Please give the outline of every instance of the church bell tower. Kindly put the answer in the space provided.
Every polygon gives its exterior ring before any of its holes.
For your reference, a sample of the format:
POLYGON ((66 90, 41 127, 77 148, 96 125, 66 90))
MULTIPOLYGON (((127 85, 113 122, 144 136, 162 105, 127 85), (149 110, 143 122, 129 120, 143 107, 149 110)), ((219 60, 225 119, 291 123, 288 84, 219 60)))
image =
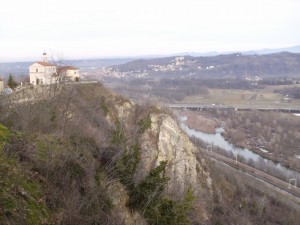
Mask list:
POLYGON ((44 51, 42 58, 42 62, 46 62, 47 64, 48 61, 48 57, 46 53, 44 51))

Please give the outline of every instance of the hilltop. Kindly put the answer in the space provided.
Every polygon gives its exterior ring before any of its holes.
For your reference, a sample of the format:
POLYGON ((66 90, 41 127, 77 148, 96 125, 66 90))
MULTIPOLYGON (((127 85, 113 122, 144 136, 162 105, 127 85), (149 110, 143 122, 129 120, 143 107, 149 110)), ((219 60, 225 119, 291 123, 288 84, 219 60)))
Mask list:
POLYGON ((78 84, 58 86, 36 86, 27 88, 0 99, 0 182, 0 224, 92 224, 141 225, 206 224, 210 225, 223 224, 267 224, 296 224, 298 208, 293 205, 278 192, 256 180, 210 161, 201 154, 181 129, 171 112, 159 106, 139 105, 109 90, 100 84, 78 84))
MULTIPOLYGON (((8 127, 3 129, 12 134, 11 138, 5 138, 5 144, 1 150, 1 155, 4 159, 12 157, 15 162, 10 165, 10 169, 19 171, 20 177, 25 177, 38 191, 38 199, 21 183, 14 184, 13 176, 9 176, 9 183, 16 185, 16 189, 24 190, 24 197, 10 188, 8 193, 0 193, 0 211, 5 213, 0 220, 1 224, 15 223, 30 224, 147 224, 157 224, 154 219, 159 221, 169 220, 168 224, 187 223, 189 211, 197 205, 198 212, 194 214, 194 220, 205 221, 209 219, 208 209, 200 201, 206 194, 208 200, 212 198, 212 189, 205 161, 196 159, 195 148, 181 130, 168 111, 150 106, 140 106, 111 92, 99 84, 69 85, 53 89, 49 86, 41 87, 35 86, 9 96, 9 101, 3 101, 1 105, 1 123, 8 127), (34 221, 25 214, 18 214, 20 207, 18 202, 23 202, 29 213, 34 214, 34 221), (9 199, 10 205, 2 204, 2 199, 9 199), (164 212, 165 207, 169 208, 170 212, 164 212), (13 166, 19 162, 21 168, 13 166), (29 206, 33 203, 35 211, 29 206), (180 217, 172 218, 177 213, 180 217), (45 209, 45 213, 37 209, 45 209)), ((0 167, 3 171, 7 166, 0 161, 0 167)))
MULTIPOLYGON (((117 73, 117 77, 141 77, 141 75, 148 77, 156 76, 179 77, 224 77, 229 76, 234 77, 269 76, 276 77, 280 76, 284 77, 289 76, 299 77, 300 61, 300 53, 293 53, 300 47, 296 46, 295 47, 281 50, 288 50, 285 52, 278 52, 268 49, 255 52, 231 53, 227 53, 221 54, 217 53, 199 56, 199 54, 193 53, 178 54, 177 56, 156 57, 152 56, 129 58, 95 59, 69 60, 63 62, 73 66, 79 67, 83 72, 94 73, 99 70, 109 76, 114 77, 117 73), (185 60, 175 60, 183 57, 185 60)), ((5 63, 0 63, 0 75, 6 77, 11 73, 16 76, 26 76, 28 73, 28 67, 34 62, 9 62, 5 63)))
MULTIPOLYGON (((126 63, 135 59, 131 58, 113 58, 111 59, 96 59, 68 60, 64 60, 64 63, 70 65, 77 67, 81 69, 86 69, 99 68, 126 63)), ((10 73, 16 76, 24 76, 28 75, 29 71, 29 66, 35 62, 33 61, 29 61, 27 62, 4 62, 0 63, 0 76, 7 77, 10 73)))
POLYGON ((112 67, 112 70, 118 71, 121 73, 143 73, 152 76, 161 77, 159 76, 176 77, 223 77, 230 76, 228 77, 263 76, 263 77, 270 76, 292 76, 299 77, 300 65, 300 54, 285 52, 265 55, 244 55, 240 53, 205 57, 204 56, 200 57, 184 56, 178 57, 169 57, 134 61, 112 67))

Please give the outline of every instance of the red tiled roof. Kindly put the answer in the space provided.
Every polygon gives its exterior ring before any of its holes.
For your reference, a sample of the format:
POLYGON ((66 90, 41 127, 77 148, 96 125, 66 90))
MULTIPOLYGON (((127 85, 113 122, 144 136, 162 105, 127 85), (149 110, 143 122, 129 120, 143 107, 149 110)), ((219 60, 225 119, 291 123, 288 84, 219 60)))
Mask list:
POLYGON ((78 70, 79 68, 72 66, 63 66, 59 67, 59 69, 64 71, 69 70, 78 70))
POLYGON ((39 61, 37 62, 35 63, 37 63, 44 66, 56 66, 53 64, 51 64, 47 62, 43 62, 39 61))

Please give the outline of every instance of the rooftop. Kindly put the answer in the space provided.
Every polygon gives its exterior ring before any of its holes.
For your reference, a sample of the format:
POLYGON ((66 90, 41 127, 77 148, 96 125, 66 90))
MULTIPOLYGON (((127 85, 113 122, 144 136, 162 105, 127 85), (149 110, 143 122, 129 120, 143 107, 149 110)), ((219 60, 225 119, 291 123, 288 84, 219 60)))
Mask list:
POLYGON ((44 66, 55 66, 55 65, 47 62, 37 61, 39 62, 35 62, 37 63, 44 66))
POLYGON ((62 70, 78 70, 79 68, 72 66, 60 66, 59 69, 62 70))

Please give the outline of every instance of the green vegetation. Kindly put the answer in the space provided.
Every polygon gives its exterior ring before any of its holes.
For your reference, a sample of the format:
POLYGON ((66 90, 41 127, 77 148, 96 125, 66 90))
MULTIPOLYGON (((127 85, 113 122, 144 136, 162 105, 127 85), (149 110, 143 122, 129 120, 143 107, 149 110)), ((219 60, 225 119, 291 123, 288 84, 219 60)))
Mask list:
POLYGON ((190 188, 181 202, 177 202, 163 196, 163 192, 169 179, 165 175, 165 170, 168 163, 165 161, 160 162, 160 165, 152 169, 147 177, 138 184, 136 186, 134 179, 134 175, 140 161, 140 147, 136 144, 124 152, 120 160, 118 161, 116 166, 117 170, 117 174, 120 178, 121 182, 126 186, 129 193, 129 199, 128 206, 132 209, 140 211, 151 225, 170 225, 175 224, 186 225, 191 223, 188 216, 191 209, 194 198, 191 188, 190 188))
MULTIPOLYGON (((90 138, 73 139, 64 137, 59 137, 53 134, 47 136, 43 134, 38 134, 28 137, 19 137, 20 135, 11 134, 6 127, 0 125, 0 134, 1 146, 7 141, 13 143, 6 148, 8 155, 4 154, 1 147, 0 157, 0 224, 49 224, 53 220, 55 224, 77 223, 84 224, 84 221, 91 221, 92 224, 106 224, 105 219, 109 213, 113 206, 112 202, 106 190, 107 182, 106 175, 100 170, 93 170, 94 167, 88 167, 87 164, 98 165, 92 154, 89 154, 89 148, 94 148, 94 139, 90 138), (55 222, 57 213, 62 213, 61 222, 55 222), (25 166, 17 162, 21 158, 26 161, 25 166), (34 172, 32 169, 29 165, 34 165, 34 172), (39 180, 44 181, 39 184, 39 180), (33 144, 24 144, 29 142, 33 144), (5 215, 2 217, 2 211, 5 215)), ((97 168, 101 168, 100 164, 97 168)))
POLYGON ((36 144, 39 158, 42 160, 47 160, 49 157, 49 155, 52 155, 57 153, 61 151, 63 151, 62 146, 62 140, 56 138, 55 136, 51 135, 39 135, 39 137, 37 141, 36 139, 36 144))
POLYGON ((109 110, 108 104, 107 103, 105 97, 102 97, 101 100, 101 108, 105 116, 108 114, 109 110))
POLYGON ((141 119, 138 123, 138 129, 139 133, 144 133, 146 130, 151 128, 151 116, 149 113, 145 118, 141 119))
POLYGON ((15 89, 13 88, 17 87, 18 84, 17 83, 14 79, 12 75, 10 73, 7 84, 11 89, 15 89))
POLYGON ((166 184, 167 184, 168 180, 168 179, 165 175, 165 170, 167 163, 166 161, 162 161, 159 166, 158 166, 150 171, 149 175, 139 184, 135 187, 135 189, 131 191, 129 204, 132 208, 141 209, 147 208, 148 204, 153 204, 157 203, 158 199, 160 198, 166 184))
MULTIPOLYGON (((22 176, 6 176, 4 168, 2 174, 2 160, 0 165, 1 171, 0 178, 1 190, 6 190, 1 186, 7 177, 12 183, 8 185, 17 184, 22 184, 21 193, 25 193, 23 197, 28 198, 27 205, 21 204, 14 198, 15 188, 7 189, 8 196, 3 196, 3 201, 0 197, 0 224, 43 224, 43 221, 37 222, 20 212, 20 208, 28 209, 30 214, 38 209, 46 208, 47 215, 43 217, 44 213, 38 217, 54 224, 95 224, 99 225, 108 224, 108 218, 113 219, 115 215, 110 215, 110 211, 113 207, 112 201, 107 191, 107 187, 111 181, 106 173, 105 167, 102 163, 102 151, 110 143, 109 138, 113 129, 108 124, 104 116, 108 109, 108 105, 104 100, 103 107, 104 113, 99 113, 96 106, 100 104, 98 100, 111 95, 100 85, 90 85, 89 87, 77 85, 73 87, 68 86, 58 89, 55 95, 49 95, 47 86, 41 91, 46 93, 45 100, 27 104, 17 104, 10 108, 0 107, 1 113, 0 121, 9 125, 12 129, 21 131, 24 135, 19 138, 14 138, 4 151, 8 154, 1 154, 1 158, 6 165, 9 161, 13 172, 22 167, 22 176), (17 210, 19 217, 10 217, 9 222, 2 220, 2 201, 7 210, 17 210), (31 193, 38 193, 39 202, 42 206, 36 206, 35 199, 31 197, 31 193), (18 218, 26 218, 26 221, 19 221, 18 218)), ((115 134, 115 143, 122 143, 123 135, 120 124, 118 125, 115 134)), ((0 142, 8 141, 7 127, 0 126, 0 142)), ((21 197, 20 193, 16 192, 17 196, 21 197)), ((39 215, 35 212, 34 216, 39 215)))
POLYGON ((189 217, 189 214, 192 208, 193 203, 195 198, 191 189, 189 189, 181 202, 177 202, 173 200, 166 198, 160 198, 156 206, 150 207, 153 205, 149 205, 150 209, 145 211, 148 218, 150 222, 150 224, 159 225, 170 225, 174 224, 183 225, 188 225, 192 223, 192 222, 189 217))
MULTIPOLYGON (((243 177, 233 182, 232 173, 224 178, 225 171, 219 170, 212 174, 214 189, 214 203, 210 193, 200 193, 202 188, 195 197, 191 188, 182 196, 171 197, 166 191, 169 180, 166 174, 167 162, 163 160, 157 167, 145 168, 143 158, 146 145, 145 138, 140 135, 153 125, 150 114, 160 114, 160 110, 151 108, 147 105, 143 106, 132 106, 127 121, 118 117, 117 104, 122 104, 125 100, 110 93, 100 85, 80 85, 68 85, 43 100, 14 104, 10 108, 0 104, 0 122, 7 126, 0 125, 0 224, 84 224, 88 225, 129 224, 126 220, 132 216, 126 213, 131 210, 136 212, 151 225, 185 225, 196 224, 266 224, 267 219, 274 224, 284 224, 282 218, 288 218, 290 224, 295 224, 298 218, 294 211, 287 211, 292 208, 271 201, 269 197, 263 202, 264 196, 261 192, 257 192, 240 182, 243 177), (202 210, 207 215, 214 215, 203 223, 202 210), (102 97, 109 99, 109 103, 101 101, 102 97), (277 215, 281 209, 283 213, 279 219, 277 215), (122 191, 123 187, 119 182, 125 186, 126 192, 122 191), (240 218, 244 219, 245 223, 240 223, 240 218), (125 201, 127 209, 123 210, 125 201), (109 117, 105 117, 105 113, 109 113, 109 117), (22 135, 12 132, 19 131, 22 135), (149 170, 149 174, 142 173, 149 170)), ((149 141, 157 142, 155 135, 149 135, 149 141)), ((13 93, 13 96, 21 93, 13 93)))
POLYGON ((66 224, 69 220, 72 225, 77 223, 84 224, 84 221, 91 221, 91 224, 105 224, 105 218, 113 207, 112 202, 108 194, 106 189, 108 181, 100 163, 96 160, 97 155, 94 156, 96 144, 94 138, 84 138, 86 137, 76 138, 72 136, 69 138, 56 136, 52 134, 46 137, 42 134, 30 141, 34 143, 36 147, 31 151, 31 155, 27 155, 35 164, 35 169, 43 178, 47 184, 47 197, 46 201, 52 217, 55 217, 59 213, 63 212, 60 224, 66 224))
POLYGON ((69 173, 71 178, 77 179, 79 180, 83 177, 85 172, 83 168, 76 162, 72 161, 70 161, 66 163, 67 169, 69 173))
POLYGON ((116 166, 118 175, 120 178, 122 183, 128 187, 128 189, 132 189, 134 186, 134 177, 133 179, 134 173, 135 173, 141 158, 140 148, 137 143, 130 148, 124 152, 120 160, 118 161, 116 166))
POLYGON ((121 125, 119 121, 118 120, 115 126, 115 129, 113 130, 112 137, 112 143, 118 145, 119 145, 125 142, 126 139, 125 138, 123 130, 121 125))
POLYGON ((24 173, 24 168, 18 163, 16 158, 7 156, 4 152, 3 149, 5 143, 10 141, 10 138, 14 138, 15 134, 11 133, 7 128, 0 124, 0 199, 0 224, 30 224, 35 225, 49 223, 49 211, 42 200, 45 195, 43 186, 35 179, 30 174, 24 173))
POLYGON ((97 190, 96 189, 94 193, 98 194, 100 196, 99 199, 101 199, 101 209, 109 213, 111 209, 113 209, 114 206, 112 200, 108 194, 107 195, 106 186, 108 181, 104 170, 103 170, 102 166, 99 166, 96 172, 95 178, 97 190))
POLYGON ((185 225, 192 224, 188 216, 191 209, 194 197, 190 188, 183 200, 181 202, 177 202, 168 198, 163 197, 163 192, 166 185, 169 179, 165 175, 165 170, 167 163, 166 161, 162 161, 159 166, 151 170, 148 176, 139 184, 129 191, 129 195, 130 197, 128 205, 132 208, 138 210, 145 215, 145 217, 150 225, 169 225, 176 224, 185 225))
MULTIPOLYGON (((114 216, 109 213, 113 207, 112 201, 107 191, 107 186, 116 178, 111 176, 111 171, 115 170, 120 181, 126 186, 129 196, 128 204, 132 209, 140 212, 152 224, 180 224, 174 215, 180 215, 181 221, 187 221, 188 209, 181 204, 163 196, 163 192, 168 179, 165 175, 166 162, 162 162, 159 166, 151 170, 150 174, 139 184, 135 183, 135 175, 141 160, 141 151, 137 137, 132 138, 129 134, 127 127, 119 122, 115 112, 110 111, 115 122, 115 126, 108 125, 103 115, 109 111, 106 101, 102 101, 102 109, 104 113, 95 112, 92 107, 102 96, 96 96, 92 89, 80 90, 67 92, 54 99, 49 99, 32 104, 16 105, 14 113, 7 113, 8 117, 0 119, 10 124, 11 127, 24 133, 24 137, 15 138, 6 150, 7 156, 1 151, 0 160, 0 213, 5 212, 5 217, 0 216, 0 223, 33 224, 53 223, 58 224, 95 224, 99 225, 110 224, 114 216), (82 91, 85 97, 75 95, 82 91), (158 223, 153 219, 158 217, 158 223), (58 126, 51 126, 54 122, 58 126), (104 155, 108 155, 107 160, 104 155)), ((137 123, 127 124, 130 128, 135 129, 135 133, 144 132, 151 127, 151 116, 143 109, 137 112, 136 118, 143 118, 137 123)), ((10 136, 8 129, 0 125, 0 139, 3 143, 8 141, 10 136)))
POLYGON ((3 146, 2 145, 8 140, 9 134, 10 134, 8 129, 4 126, 1 124, 0 125, 0 150, 3 146))

